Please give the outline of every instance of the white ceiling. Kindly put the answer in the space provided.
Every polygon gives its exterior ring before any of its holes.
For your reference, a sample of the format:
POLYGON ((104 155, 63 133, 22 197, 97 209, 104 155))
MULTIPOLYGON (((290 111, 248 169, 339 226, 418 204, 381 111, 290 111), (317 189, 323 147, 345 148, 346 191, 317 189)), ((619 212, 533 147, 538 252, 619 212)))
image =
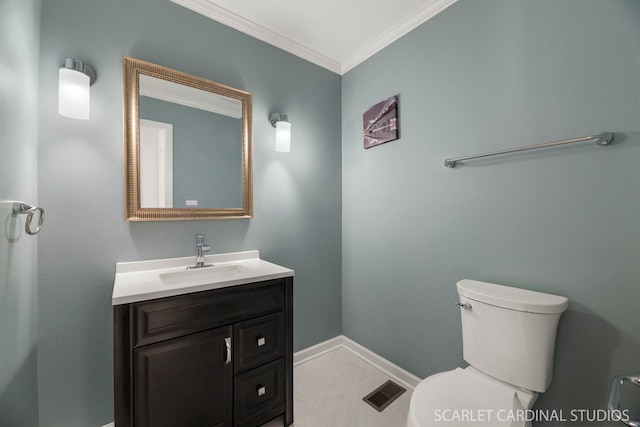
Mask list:
POLYGON ((285 0, 170 0, 194 11, 273 45, 339 74, 343 74, 402 36, 447 8, 458 0, 325 0, 319 1, 285 0))

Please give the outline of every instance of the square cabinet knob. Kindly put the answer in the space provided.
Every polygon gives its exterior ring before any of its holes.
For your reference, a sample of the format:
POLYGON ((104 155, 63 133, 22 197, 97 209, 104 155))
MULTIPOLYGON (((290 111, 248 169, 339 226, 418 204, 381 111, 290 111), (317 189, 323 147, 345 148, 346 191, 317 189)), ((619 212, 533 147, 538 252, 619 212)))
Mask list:
POLYGON ((258 385, 256 389, 258 397, 259 396, 263 396, 266 392, 266 387, 261 385, 258 385))

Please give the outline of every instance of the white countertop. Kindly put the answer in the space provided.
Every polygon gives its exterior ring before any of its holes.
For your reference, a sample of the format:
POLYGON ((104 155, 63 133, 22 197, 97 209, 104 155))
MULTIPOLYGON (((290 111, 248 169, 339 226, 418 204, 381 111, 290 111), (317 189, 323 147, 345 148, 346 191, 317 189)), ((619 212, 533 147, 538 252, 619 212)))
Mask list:
POLYGON ((195 256, 176 258, 129 262, 120 262, 116 264, 116 273, 112 297, 112 305, 116 305, 227 287, 261 281, 294 276, 295 271, 260 259, 259 250, 251 251, 206 255, 205 262, 214 266, 187 271, 187 267, 195 265, 195 256), (188 278, 183 280, 179 276, 183 275, 188 278))

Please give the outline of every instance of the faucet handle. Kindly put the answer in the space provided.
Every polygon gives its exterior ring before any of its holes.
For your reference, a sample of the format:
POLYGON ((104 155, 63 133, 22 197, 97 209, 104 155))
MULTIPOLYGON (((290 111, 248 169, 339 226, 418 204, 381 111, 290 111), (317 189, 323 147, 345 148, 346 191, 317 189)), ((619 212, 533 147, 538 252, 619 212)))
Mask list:
POLYGON ((197 235, 196 236, 197 249, 198 247, 201 252, 209 252, 210 250, 210 246, 205 244, 204 243, 204 238, 207 236, 203 234, 199 234, 197 235))

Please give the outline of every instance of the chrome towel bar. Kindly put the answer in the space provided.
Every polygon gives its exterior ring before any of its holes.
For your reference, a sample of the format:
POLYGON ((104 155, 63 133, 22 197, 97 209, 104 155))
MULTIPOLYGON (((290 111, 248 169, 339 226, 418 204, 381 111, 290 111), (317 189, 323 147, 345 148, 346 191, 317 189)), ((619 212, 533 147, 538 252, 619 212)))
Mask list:
POLYGON ((16 215, 22 214, 26 214, 27 216, 25 224, 25 232, 30 235, 35 235, 39 233, 43 225, 45 214, 45 210, 41 207, 35 207, 30 205, 23 202, 17 201, 13 203, 13 213, 16 215), (31 224, 33 217, 36 212, 39 212, 39 216, 38 223, 35 229, 32 229, 31 224))
POLYGON ((446 159, 444 162, 445 167, 453 168, 460 162, 468 160, 487 157, 525 151, 543 148, 546 148, 580 142, 590 141, 594 141, 599 145, 604 146, 608 145, 613 141, 614 137, 611 132, 603 132, 597 135, 587 136, 576 138, 528 146, 512 149, 504 150, 469 156, 450 159, 446 159))

